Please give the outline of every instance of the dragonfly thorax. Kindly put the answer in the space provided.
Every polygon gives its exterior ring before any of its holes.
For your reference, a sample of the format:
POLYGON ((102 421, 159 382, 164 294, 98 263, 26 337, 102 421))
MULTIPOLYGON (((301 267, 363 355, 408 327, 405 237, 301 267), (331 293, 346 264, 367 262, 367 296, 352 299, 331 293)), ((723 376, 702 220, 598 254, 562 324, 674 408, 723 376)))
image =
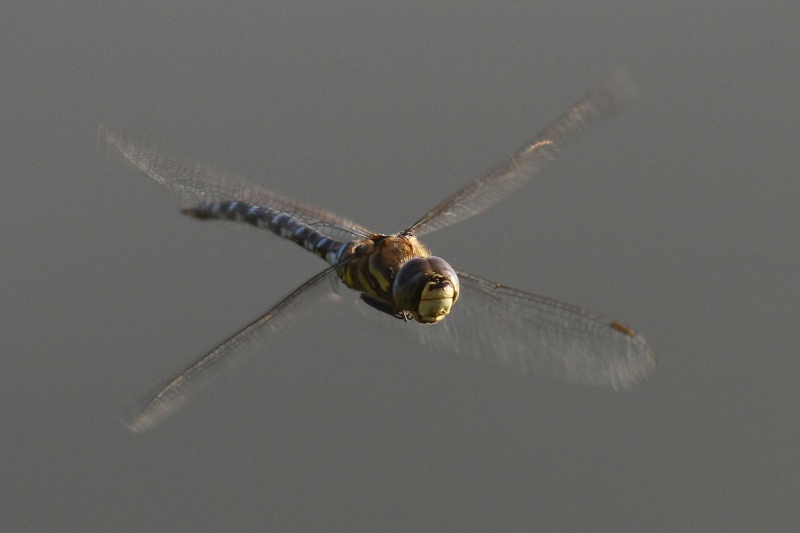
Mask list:
POLYGON ((449 312, 459 293, 459 282, 455 270, 441 258, 431 257, 429 251, 411 234, 374 235, 370 238, 352 243, 346 251, 347 262, 339 272, 342 281, 350 288, 364 293, 371 306, 394 316, 401 317, 410 316, 420 323, 429 324, 440 322, 449 312))
POLYGON ((459 292, 459 281, 454 269, 447 262, 440 258, 431 256, 413 258, 404 263, 396 275, 393 283, 392 292, 395 304, 402 310, 410 313, 417 322, 428 324, 437 323, 444 319, 457 299, 459 292))

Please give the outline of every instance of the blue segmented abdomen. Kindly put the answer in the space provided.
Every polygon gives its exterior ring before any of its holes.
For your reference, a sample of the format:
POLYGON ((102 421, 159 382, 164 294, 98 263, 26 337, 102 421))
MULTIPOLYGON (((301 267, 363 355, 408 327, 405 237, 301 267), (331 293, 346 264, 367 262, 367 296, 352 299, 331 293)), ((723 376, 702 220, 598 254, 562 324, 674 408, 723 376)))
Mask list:
POLYGON ((342 242, 329 238, 285 213, 260 206, 240 201, 218 201, 214 202, 204 202, 195 207, 184 209, 183 212, 201 220, 214 219, 244 222, 259 228, 267 229, 280 236, 290 240, 300 245, 324 259, 331 264, 336 264, 349 243, 342 242))

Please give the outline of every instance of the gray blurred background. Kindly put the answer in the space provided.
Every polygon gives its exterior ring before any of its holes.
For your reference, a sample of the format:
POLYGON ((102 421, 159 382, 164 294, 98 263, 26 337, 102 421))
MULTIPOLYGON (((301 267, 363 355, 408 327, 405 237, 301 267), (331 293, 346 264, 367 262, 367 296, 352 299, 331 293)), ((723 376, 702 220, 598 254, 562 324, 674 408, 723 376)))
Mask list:
POLYGON ((800 480, 799 175, 800 161, 800 3, 787 1, 577 2, 470 3, 188 2, 5 2, 0 10, 0 213, 2 355, 0 372, 0 531, 798 531, 800 480), (487 214, 428 237, 433 252, 472 272, 608 314, 642 332, 659 355, 659 369, 652 380, 625 394, 520 377, 423 348, 375 329, 353 308, 313 316, 213 385, 153 432, 134 436, 121 421, 132 404, 277 301, 323 265, 294 244, 224 230, 183 217, 159 187, 96 151, 97 125, 104 120, 169 140, 174 147, 306 202, 325 206, 380 232, 404 228, 459 185, 506 157, 618 65, 626 65, 642 94, 623 115, 563 152, 547 172, 487 214))

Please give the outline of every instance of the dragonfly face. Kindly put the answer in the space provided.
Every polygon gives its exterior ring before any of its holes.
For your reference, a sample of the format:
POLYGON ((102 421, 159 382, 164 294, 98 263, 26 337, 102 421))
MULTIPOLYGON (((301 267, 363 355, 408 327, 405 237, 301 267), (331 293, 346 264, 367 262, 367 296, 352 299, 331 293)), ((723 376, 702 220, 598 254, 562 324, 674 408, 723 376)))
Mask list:
POLYGON ((403 310, 410 312, 416 321, 426 324, 434 324, 440 322, 446 317, 459 295, 459 281, 455 271, 447 262, 440 258, 431 256, 426 258, 420 257, 409 260, 401 267, 394 281, 392 290, 395 303, 403 310))

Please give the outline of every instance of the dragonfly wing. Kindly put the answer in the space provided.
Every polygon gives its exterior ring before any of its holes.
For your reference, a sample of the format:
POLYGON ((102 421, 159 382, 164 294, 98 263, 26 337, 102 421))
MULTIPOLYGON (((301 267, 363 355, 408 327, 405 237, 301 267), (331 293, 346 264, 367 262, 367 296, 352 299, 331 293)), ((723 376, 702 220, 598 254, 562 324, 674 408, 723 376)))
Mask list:
POLYGON ((118 151, 126 161, 175 194, 183 208, 198 206, 199 202, 239 201, 280 211, 315 229, 328 237, 341 241, 360 239, 372 235, 370 231, 353 221, 320 208, 301 203, 263 188, 237 175, 220 168, 206 164, 172 150, 162 143, 143 137, 124 133, 110 124, 100 124, 100 137, 111 147, 118 151))
POLYGON ((199 389, 222 370, 236 363, 259 349, 281 329, 295 325, 302 320, 304 313, 319 309, 323 303, 341 300, 340 289, 343 285, 336 274, 336 266, 331 266, 303 284, 265 314, 248 325, 198 360, 166 384, 137 411, 129 422, 129 426, 135 432, 146 431, 160 422, 180 407, 190 395, 199 389))
POLYGON ((461 221, 482 212, 504 199, 524 183, 540 172, 543 167, 565 145, 588 131, 598 123, 615 115, 635 93, 635 87, 624 70, 620 69, 613 73, 603 82, 587 94, 575 105, 504 162, 486 172, 460 189, 436 206, 408 229, 418 237, 461 221))
POLYGON ((458 301, 443 321, 433 325, 422 325, 412 322, 404 322, 362 306, 362 312, 388 329, 403 335, 415 337, 421 343, 434 349, 457 354, 478 361, 491 363, 518 373, 547 377, 567 382, 622 389, 627 389, 648 377, 656 368, 655 355, 642 337, 617 322, 571 305, 503 286, 457 269, 461 289, 458 301))

